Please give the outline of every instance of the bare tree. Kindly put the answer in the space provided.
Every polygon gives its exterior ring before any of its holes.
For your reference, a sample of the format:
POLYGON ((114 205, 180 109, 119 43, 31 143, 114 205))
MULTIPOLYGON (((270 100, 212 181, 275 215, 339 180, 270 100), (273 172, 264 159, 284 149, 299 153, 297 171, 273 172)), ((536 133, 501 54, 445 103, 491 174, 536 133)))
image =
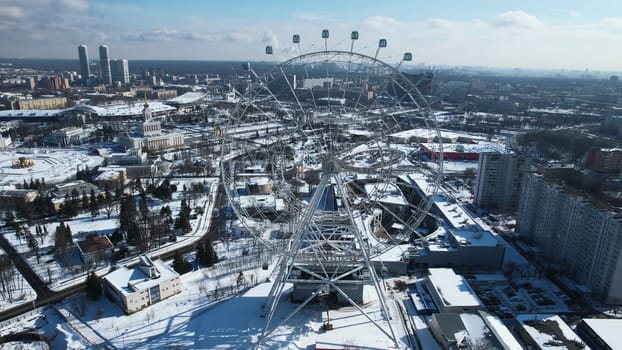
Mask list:
POLYGON ((15 282, 16 271, 8 255, 0 255, 0 293, 5 300, 12 301, 13 297, 13 293, 16 289, 15 282))

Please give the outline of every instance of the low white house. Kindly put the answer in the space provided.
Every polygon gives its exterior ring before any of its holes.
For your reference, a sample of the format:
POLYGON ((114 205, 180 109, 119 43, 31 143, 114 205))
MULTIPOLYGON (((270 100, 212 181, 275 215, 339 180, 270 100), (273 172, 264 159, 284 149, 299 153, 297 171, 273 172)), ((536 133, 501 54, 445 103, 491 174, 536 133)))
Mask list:
POLYGON ((124 267, 110 273, 104 277, 103 282, 105 294, 119 304, 127 314, 133 313, 159 301, 167 298, 182 291, 179 274, 160 260, 153 261, 146 255, 142 255, 140 259, 139 265, 132 269, 124 267))
POLYGON ((449 312, 467 312, 480 310, 484 308, 482 303, 476 294, 471 288, 469 284, 463 276, 455 274, 454 270, 450 268, 429 268, 428 289, 432 298, 437 306, 438 310, 444 313, 449 312))

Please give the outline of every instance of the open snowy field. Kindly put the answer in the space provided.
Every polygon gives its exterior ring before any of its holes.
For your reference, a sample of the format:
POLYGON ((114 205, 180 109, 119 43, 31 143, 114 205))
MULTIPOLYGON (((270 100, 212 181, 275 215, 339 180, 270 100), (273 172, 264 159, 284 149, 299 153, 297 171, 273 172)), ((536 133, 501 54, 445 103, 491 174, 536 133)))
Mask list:
MULTIPOLYGON (((208 278, 201 272, 193 272, 183 277, 184 291, 180 294, 128 316, 106 298, 89 305, 84 321, 95 331, 117 348, 144 349, 158 349, 166 347, 213 349, 253 349, 260 337, 265 321, 260 315, 262 307, 272 283, 264 282, 239 295, 220 303, 207 303, 204 290, 235 283, 236 275, 216 281, 208 278)), ((327 333, 321 327, 326 317, 325 306, 321 303, 310 303, 284 325, 279 327, 267 337, 263 349, 305 349, 317 343, 363 346, 367 349, 387 349, 393 345, 388 338, 364 316, 350 306, 329 311, 334 330, 327 333)), ((291 304, 285 294, 273 320, 276 324, 300 304, 291 304)), ((378 307, 378 302, 369 297, 371 301, 362 306, 371 318, 384 323, 378 307)), ((264 279, 267 271, 259 270, 247 271, 244 275, 264 279)))
POLYGON ((31 179, 44 179, 47 184, 62 182, 75 176, 78 169, 82 169, 85 167, 93 168, 101 164, 105 160, 101 156, 89 154, 89 152, 84 150, 56 149, 20 149, 19 151, 13 150, 4 151, 0 152, 0 185, 22 184, 24 180, 28 181, 31 179), (34 161, 34 166, 26 168, 12 168, 12 162, 17 160, 20 156, 34 161))

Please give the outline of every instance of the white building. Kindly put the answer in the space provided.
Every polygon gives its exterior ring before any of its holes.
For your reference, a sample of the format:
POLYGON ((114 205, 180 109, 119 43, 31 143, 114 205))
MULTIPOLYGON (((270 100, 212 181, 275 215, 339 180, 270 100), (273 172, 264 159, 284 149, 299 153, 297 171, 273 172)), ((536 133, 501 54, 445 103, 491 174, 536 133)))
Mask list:
POLYGON ((483 309, 483 304, 463 276, 455 274, 454 270, 450 268, 429 268, 428 289, 437 307, 440 312, 464 312, 475 311, 483 309))
POLYGON ((162 133, 160 122, 152 119, 152 114, 147 102, 145 101, 143 112, 143 120, 136 123, 136 132, 118 135, 118 142, 127 149, 133 149, 138 148, 149 152, 160 151, 182 147, 184 144, 184 138, 182 134, 176 133, 162 133))
POLYGON ((72 144, 80 144, 88 138, 88 133, 91 131, 85 131, 80 127, 67 127, 57 130, 53 131, 48 138, 48 142, 60 146, 66 146, 72 144))
POLYGON ((110 273, 103 278, 103 283, 105 294, 119 304, 126 313, 132 313, 142 309, 159 301, 167 298, 182 291, 179 274, 160 260, 153 261, 146 255, 142 255, 138 266, 134 269, 130 269, 123 267, 110 273))
POLYGON ((474 204, 482 208, 499 209, 509 211, 513 211, 517 208, 519 199, 521 182, 524 175, 529 169, 530 162, 526 159, 515 154, 491 153, 481 153, 479 159, 478 170, 474 192, 474 204))
POLYGON ((588 287, 607 304, 622 304, 622 213, 617 209, 600 202, 595 202, 576 190, 547 180, 541 175, 531 174, 524 177, 517 216, 517 231, 539 249, 540 254, 549 261, 562 267, 561 272, 570 276, 577 282, 588 287))

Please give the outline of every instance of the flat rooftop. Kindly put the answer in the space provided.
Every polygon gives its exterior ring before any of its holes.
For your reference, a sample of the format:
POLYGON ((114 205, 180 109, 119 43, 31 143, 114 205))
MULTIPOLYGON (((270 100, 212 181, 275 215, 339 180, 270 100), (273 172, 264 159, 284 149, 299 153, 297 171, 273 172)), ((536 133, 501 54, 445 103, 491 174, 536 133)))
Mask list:
MULTIPOLYGON (((551 349, 567 349, 575 342, 584 343, 576 334, 558 315, 550 314, 522 314, 515 317, 527 333, 538 345, 542 350, 551 349)), ((584 350, 591 349, 585 345, 584 350)))
POLYGON ((589 318, 587 319, 583 319, 587 326, 593 330, 607 345, 613 349, 622 349, 622 337, 620 336, 620 332, 622 329, 622 319, 601 319, 589 318))
POLYGON ((456 229, 467 227, 472 227, 477 226, 475 222, 471 217, 456 201, 449 197, 445 195, 436 195, 432 197, 432 198, 436 207, 441 213, 445 219, 451 226, 451 228, 456 229))
POLYGON ((493 247, 499 245, 499 243, 495 237, 488 231, 482 230, 478 228, 471 230, 451 230, 449 234, 453 235, 457 242, 462 245, 484 247, 493 247))
POLYGON ((479 308, 483 306, 480 300, 474 292, 464 277, 456 274, 451 268, 429 268, 429 274, 428 278, 433 287, 441 298, 445 306, 454 307, 468 307, 479 308))

